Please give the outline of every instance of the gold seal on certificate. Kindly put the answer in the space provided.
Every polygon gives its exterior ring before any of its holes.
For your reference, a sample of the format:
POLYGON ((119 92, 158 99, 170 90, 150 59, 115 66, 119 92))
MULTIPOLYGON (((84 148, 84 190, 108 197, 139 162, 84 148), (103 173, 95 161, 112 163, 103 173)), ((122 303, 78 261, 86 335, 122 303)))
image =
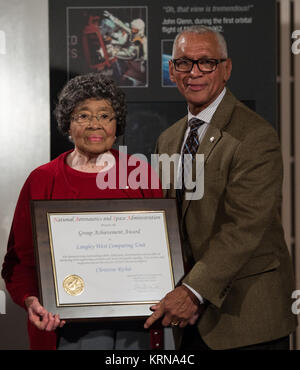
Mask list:
POLYGON ((82 278, 80 276, 76 275, 70 275, 66 277, 63 282, 63 287, 64 289, 69 295, 76 296, 80 295, 83 292, 84 288, 84 282, 82 278))

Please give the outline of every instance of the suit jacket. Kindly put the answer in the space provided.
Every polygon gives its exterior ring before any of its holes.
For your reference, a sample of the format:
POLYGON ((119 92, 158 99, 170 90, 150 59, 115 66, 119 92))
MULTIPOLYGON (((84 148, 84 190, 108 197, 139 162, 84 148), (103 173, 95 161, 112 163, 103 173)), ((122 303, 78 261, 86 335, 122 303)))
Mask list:
MULTIPOLYGON (((227 349, 269 341, 285 336, 292 332, 297 324, 297 319, 291 310, 291 294, 294 289, 294 281, 291 261, 285 241, 280 218, 282 175, 282 162, 280 146, 276 132, 268 122, 240 102, 228 90, 217 109, 199 146, 197 153, 204 154, 204 196, 198 200, 182 200, 181 228, 184 248, 189 248, 193 258, 193 266, 183 280, 208 300, 209 305, 197 324, 200 335, 211 349, 227 349)), ((188 117, 184 117, 162 133, 157 142, 157 152, 170 155, 180 152, 188 117)), ((174 179, 172 171, 170 188, 164 192, 166 197, 175 197, 174 179)))

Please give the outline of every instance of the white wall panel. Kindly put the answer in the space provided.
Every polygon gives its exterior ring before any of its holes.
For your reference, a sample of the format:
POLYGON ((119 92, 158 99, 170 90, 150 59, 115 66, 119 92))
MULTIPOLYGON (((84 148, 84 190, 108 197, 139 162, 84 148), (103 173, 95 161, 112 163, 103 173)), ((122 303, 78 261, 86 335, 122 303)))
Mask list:
MULTIPOLYGON (((49 84, 49 53, 48 30, 48 0, 0 0, 0 206, 0 260, 1 266, 6 250, 7 240, 15 206, 20 189, 31 170, 41 164, 49 161, 50 139, 49 84)), ((0 278, 0 289, 6 295, 5 313, 0 314, 0 349, 19 349, 28 348, 26 325, 26 313, 12 302, 4 287, 4 282, 0 278)), ((0 307, 2 311, 4 294, 0 293, 0 307)))

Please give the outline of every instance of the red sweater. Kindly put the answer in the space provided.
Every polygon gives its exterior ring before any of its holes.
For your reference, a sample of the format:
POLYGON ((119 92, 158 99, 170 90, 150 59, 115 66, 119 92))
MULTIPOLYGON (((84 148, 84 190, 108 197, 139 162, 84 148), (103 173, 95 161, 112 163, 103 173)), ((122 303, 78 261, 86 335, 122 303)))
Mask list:
MULTIPOLYGON (((8 242, 8 249, 4 261, 2 272, 2 276, 5 280, 7 289, 15 303, 25 308, 24 301, 29 296, 38 296, 38 290, 31 223, 30 210, 30 200, 67 199, 127 198, 158 198, 162 197, 162 193, 161 189, 151 189, 151 185, 146 189, 117 189, 119 188, 102 190, 97 187, 96 182, 97 173, 85 173, 77 171, 68 166, 65 161, 67 156, 71 151, 62 154, 57 158, 50 162, 35 169, 28 177, 21 191, 16 207, 8 242)), ((52 332, 40 331, 28 321, 28 330, 31 349, 56 349, 56 333, 52 332)), ((119 180, 119 152, 111 150, 116 160, 116 183, 118 186, 119 180)), ((127 165, 127 170, 128 176, 133 170, 139 166, 138 162, 136 166, 128 166, 127 160, 120 162, 122 166, 127 165)), ((148 183, 151 184, 151 178, 154 174, 150 166, 146 165, 148 183)))

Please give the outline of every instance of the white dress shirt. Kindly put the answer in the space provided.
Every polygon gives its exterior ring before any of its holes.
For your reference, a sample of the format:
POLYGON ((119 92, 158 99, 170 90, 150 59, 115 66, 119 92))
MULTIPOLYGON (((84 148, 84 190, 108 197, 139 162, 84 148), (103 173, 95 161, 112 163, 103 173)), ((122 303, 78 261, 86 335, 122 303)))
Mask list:
MULTIPOLYGON (((224 86, 224 88, 218 97, 206 108, 195 116, 188 110, 188 121, 193 118, 196 118, 201 120, 205 122, 205 123, 201 125, 198 129, 198 137, 199 143, 200 143, 204 135, 213 116, 217 108, 221 102, 226 92, 226 88, 224 86)), ((181 151, 182 152, 183 147, 189 133, 190 129, 190 127, 188 127, 185 133, 185 134, 182 146, 181 151)))

